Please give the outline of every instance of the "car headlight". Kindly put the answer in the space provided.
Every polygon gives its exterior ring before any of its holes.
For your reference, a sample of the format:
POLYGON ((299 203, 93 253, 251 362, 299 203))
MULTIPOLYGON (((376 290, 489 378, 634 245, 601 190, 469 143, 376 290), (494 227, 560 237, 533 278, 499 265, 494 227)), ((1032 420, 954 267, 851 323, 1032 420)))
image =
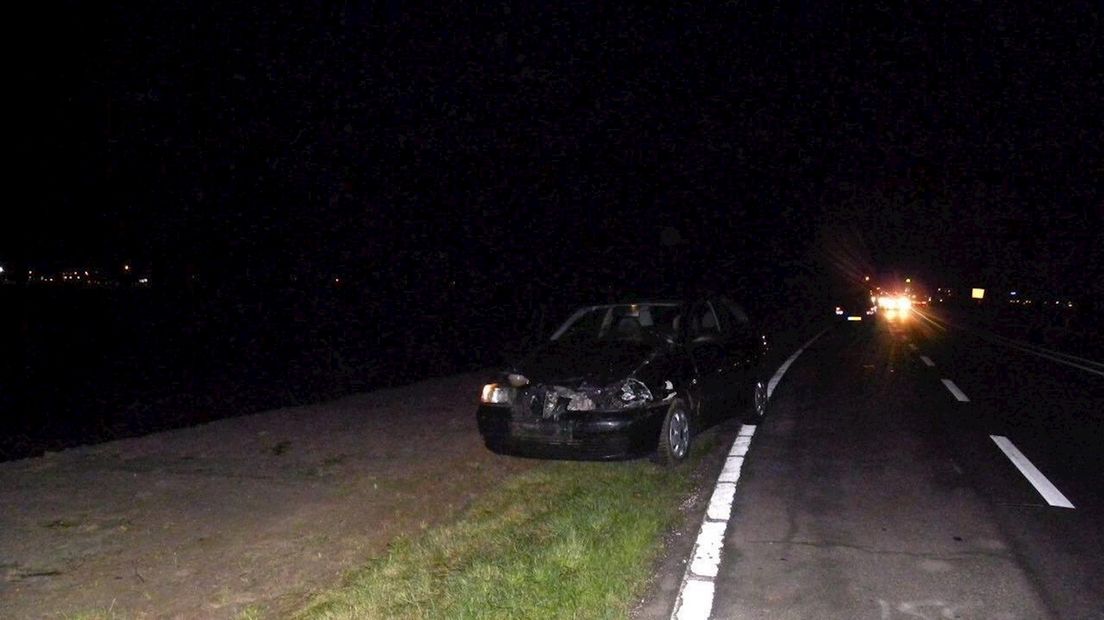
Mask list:
POLYGON ((482 404, 501 405, 510 405, 514 402, 516 391, 513 387, 491 383, 483 386, 480 399, 482 404))
POLYGON ((620 384, 618 391, 618 399, 622 406, 636 406, 645 404, 653 400, 653 395, 647 386, 642 382, 634 378, 629 378, 620 384))

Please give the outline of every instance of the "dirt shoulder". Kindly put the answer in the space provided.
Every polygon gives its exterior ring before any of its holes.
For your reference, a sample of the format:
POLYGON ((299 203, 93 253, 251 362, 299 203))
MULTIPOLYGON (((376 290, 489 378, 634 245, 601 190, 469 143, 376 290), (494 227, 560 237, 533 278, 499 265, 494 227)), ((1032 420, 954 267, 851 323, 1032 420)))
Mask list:
POLYGON ((337 583, 344 572, 381 552, 396 535, 416 531, 452 516, 483 491, 509 475, 534 466, 535 462, 496 456, 484 449, 475 426, 474 411, 481 375, 460 375, 308 406, 283 409, 0 464, 0 616, 22 618, 57 617, 72 613, 111 612, 129 617, 232 618, 250 606, 278 615, 298 607, 312 591, 337 583))

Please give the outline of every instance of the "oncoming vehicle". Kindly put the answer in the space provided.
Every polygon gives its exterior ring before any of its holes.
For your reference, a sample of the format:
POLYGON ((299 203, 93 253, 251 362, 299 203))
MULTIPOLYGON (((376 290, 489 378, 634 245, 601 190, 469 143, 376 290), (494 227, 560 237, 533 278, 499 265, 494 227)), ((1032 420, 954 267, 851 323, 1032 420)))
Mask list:
POLYGON ((867 292, 850 292, 842 296, 839 304, 835 306, 834 311, 835 316, 840 320, 851 322, 859 322, 870 319, 875 314, 876 310, 875 300, 867 292))
POLYGON ((767 396, 761 363, 767 349, 767 337, 757 334, 742 307, 724 297, 690 301, 648 300, 582 307, 574 312, 553 334, 548 341, 482 388, 477 416, 479 429, 487 446, 495 452, 537 457, 581 459, 620 459, 653 453, 661 463, 675 463, 685 458, 696 433, 740 412, 749 421, 759 420, 766 412, 767 396))

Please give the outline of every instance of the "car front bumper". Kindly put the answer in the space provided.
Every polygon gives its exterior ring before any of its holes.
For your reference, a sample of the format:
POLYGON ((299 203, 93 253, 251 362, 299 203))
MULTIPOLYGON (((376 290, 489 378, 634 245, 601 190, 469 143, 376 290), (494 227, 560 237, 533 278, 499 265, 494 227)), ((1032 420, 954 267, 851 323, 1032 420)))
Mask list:
POLYGON ((570 411, 562 413, 557 419, 545 419, 519 412, 508 406, 481 405, 477 412, 478 428, 488 448, 494 452, 539 458, 594 460, 610 460, 636 457, 653 452, 656 448, 660 431, 669 403, 660 402, 650 406, 616 411, 570 411))

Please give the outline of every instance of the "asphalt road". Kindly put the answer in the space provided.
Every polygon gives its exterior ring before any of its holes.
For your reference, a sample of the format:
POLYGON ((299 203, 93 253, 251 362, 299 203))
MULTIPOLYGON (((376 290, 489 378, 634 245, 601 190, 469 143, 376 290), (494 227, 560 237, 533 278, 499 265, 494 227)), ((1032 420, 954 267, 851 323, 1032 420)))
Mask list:
POLYGON ((771 401, 771 411, 750 445, 728 522, 712 607, 713 618, 1104 618, 1104 365, 1035 350, 944 323, 933 309, 904 321, 869 321, 839 324, 816 341, 790 368, 771 401))

